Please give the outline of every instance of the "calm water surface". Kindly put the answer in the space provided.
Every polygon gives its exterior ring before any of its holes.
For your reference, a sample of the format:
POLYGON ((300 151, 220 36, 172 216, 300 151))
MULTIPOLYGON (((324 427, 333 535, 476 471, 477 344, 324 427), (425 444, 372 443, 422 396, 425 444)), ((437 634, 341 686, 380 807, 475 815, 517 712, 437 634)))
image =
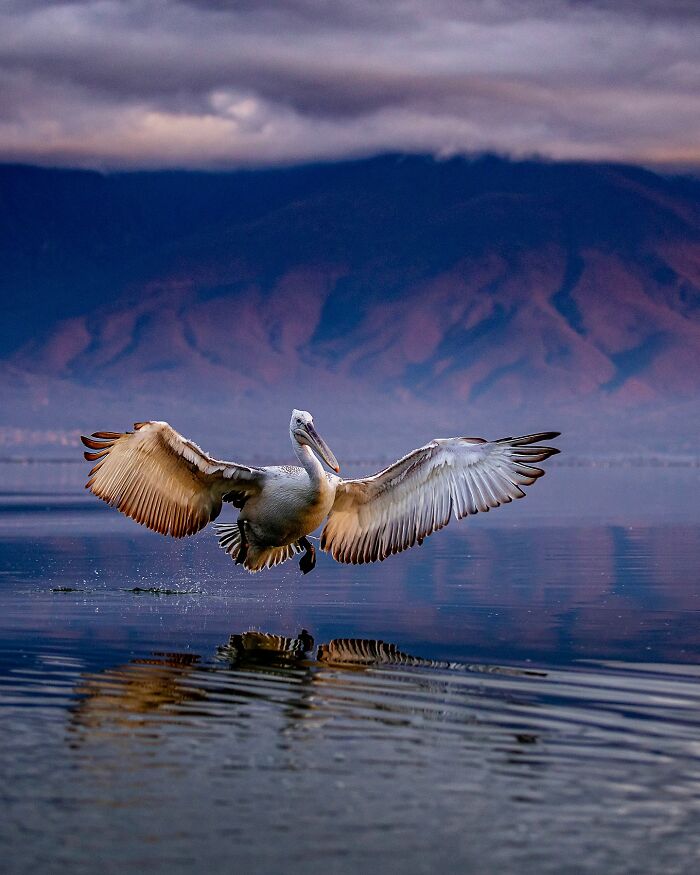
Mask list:
POLYGON ((305 873, 354 872, 363 867, 389 872, 618 873, 693 873, 700 870, 700 517, 698 469, 579 469, 557 466, 526 500, 440 532, 423 546, 374 567, 343 567, 322 555, 313 574, 301 578, 294 564, 251 577, 233 566, 207 531, 185 542, 171 542, 146 532, 80 492, 81 468, 0 465, 0 846, 6 872, 279 872, 292 866, 305 873), (275 642, 248 629, 295 638, 304 629, 303 640, 275 642))

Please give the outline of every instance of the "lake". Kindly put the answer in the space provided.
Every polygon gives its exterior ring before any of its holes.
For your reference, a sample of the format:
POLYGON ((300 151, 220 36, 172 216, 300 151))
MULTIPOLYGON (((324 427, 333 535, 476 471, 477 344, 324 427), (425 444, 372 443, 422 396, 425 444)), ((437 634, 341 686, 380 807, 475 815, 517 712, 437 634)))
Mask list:
POLYGON ((292 563, 252 577, 231 563, 210 531, 177 543, 147 532, 82 491, 82 465, 0 464, 0 840, 4 873, 256 872, 350 873, 365 867, 384 872, 563 873, 692 873, 700 864, 700 467, 631 464, 613 467, 571 467, 555 461, 526 500, 450 526, 417 548, 373 566, 340 566, 322 554, 314 571, 303 578, 292 563))

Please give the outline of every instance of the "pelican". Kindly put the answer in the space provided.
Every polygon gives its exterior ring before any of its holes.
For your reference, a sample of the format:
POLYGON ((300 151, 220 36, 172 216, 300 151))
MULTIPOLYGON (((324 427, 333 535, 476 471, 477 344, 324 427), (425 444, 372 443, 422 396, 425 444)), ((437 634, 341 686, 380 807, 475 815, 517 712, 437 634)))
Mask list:
POLYGON ((275 566, 303 552, 298 566, 305 575, 315 567, 316 550, 307 537, 324 523, 319 547, 339 562, 358 564, 379 561, 422 542, 427 536, 447 525, 453 515, 459 519, 524 497, 523 486, 529 486, 545 472, 535 465, 560 451, 539 443, 560 436, 556 431, 494 440, 460 437, 435 439, 370 477, 344 480, 337 476, 340 470, 336 457, 316 430, 311 413, 294 409, 288 430, 299 465, 258 467, 214 459, 163 421, 136 422, 133 432, 96 432, 90 437, 82 437, 87 461, 94 462, 86 487, 95 495, 148 529, 177 538, 195 534, 219 516, 224 501, 240 510, 236 524, 215 526, 221 547, 250 573, 275 566))

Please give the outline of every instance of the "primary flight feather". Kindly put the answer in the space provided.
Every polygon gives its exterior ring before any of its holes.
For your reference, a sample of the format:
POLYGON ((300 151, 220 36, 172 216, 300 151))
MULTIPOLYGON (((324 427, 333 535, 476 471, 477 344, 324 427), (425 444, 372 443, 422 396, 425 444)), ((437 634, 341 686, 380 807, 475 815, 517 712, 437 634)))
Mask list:
POLYGON ((236 524, 216 526, 221 547, 251 573, 280 563, 303 551, 299 566, 305 574, 315 566, 315 550, 307 536, 325 522, 319 546, 341 563, 377 562, 417 544, 451 520, 486 511, 525 495, 522 487, 531 485, 545 472, 535 465, 560 451, 540 443, 560 436, 557 431, 496 440, 460 437, 432 440, 371 477, 349 480, 340 479, 338 461, 316 430, 310 413, 294 409, 290 423, 290 439, 301 466, 256 467, 214 459, 163 421, 136 423, 134 432, 97 432, 81 439, 87 448, 85 458, 95 463, 86 486, 97 496, 141 524, 162 534, 180 537, 196 533, 217 518, 225 501, 240 509, 236 524), (321 459, 334 473, 324 470, 321 459))

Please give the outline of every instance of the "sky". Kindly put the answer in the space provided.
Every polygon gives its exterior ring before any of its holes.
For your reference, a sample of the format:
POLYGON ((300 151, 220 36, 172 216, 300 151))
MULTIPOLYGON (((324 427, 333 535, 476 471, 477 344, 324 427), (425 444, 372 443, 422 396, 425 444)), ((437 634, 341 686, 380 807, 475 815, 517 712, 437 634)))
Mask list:
POLYGON ((695 0, 479 0, 184 0, 0 0, 0 160, 109 169, 149 167, 226 168, 352 157, 388 150, 429 152, 439 156, 484 151, 559 159, 609 160, 694 169, 700 166, 700 4, 695 0))

